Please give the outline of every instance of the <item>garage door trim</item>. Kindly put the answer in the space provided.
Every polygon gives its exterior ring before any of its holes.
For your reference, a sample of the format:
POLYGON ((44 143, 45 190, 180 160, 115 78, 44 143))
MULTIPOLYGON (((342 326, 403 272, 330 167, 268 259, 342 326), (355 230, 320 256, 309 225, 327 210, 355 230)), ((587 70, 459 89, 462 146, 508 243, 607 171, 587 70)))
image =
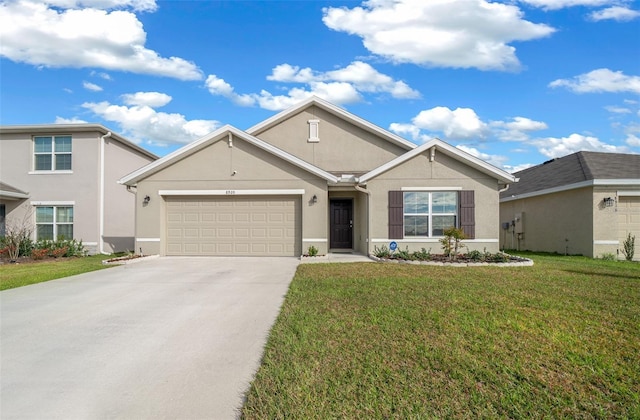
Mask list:
POLYGON ((157 195, 164 196, 220 196, 235 195, 240 196, 263 195, 305 195, 305 189, 239 189, 241 190, 233 189, 228 189, 226 190, 159 190, 157 195))

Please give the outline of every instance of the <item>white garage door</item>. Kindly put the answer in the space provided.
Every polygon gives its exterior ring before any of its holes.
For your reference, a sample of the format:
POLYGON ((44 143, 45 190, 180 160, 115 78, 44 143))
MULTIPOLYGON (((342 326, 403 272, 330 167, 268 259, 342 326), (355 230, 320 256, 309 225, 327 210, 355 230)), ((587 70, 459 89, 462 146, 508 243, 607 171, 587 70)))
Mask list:
MULTIPOLYGON (((636 244, 640 239, 640 196, 622 196, 618 198, 617 208, 619 233, 618 234, 618 239, 621 247, 629 232, 630 234, 636 236, 636 244)), ((636 259, 638 256, 638 252, 636 247, 636 259)))
POLYGON ((242 196, 186 197, 166 197, 166 255, 255 256, 299 256, 301 252, 300 198, 288 196, 242 196))

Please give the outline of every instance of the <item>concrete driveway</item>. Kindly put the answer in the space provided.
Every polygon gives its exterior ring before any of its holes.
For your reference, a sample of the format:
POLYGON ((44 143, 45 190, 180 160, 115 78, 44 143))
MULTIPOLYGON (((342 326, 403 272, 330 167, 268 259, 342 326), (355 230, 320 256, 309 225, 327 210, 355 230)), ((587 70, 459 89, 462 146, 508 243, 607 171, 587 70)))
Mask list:
POLYGON ((180 258, 166 257, 0 292, 0 415, 1 419, 100 419, 107 418, 130 419, 231 419, 237 416, 245 392, 259 365, 267 335, 276 318, 299 261, 294 258, 180 258))

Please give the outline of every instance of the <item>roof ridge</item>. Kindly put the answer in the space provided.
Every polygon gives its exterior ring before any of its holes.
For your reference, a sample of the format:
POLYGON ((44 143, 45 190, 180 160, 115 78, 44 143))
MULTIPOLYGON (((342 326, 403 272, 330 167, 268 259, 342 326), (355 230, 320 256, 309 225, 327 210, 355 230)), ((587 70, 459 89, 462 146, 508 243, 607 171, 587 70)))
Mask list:
POLYGON ((594 179, 594 176, 590 166, 583 151, 581 151, 576 153, 578 160, 579 165, 582 172, 585 180, 589 180, 594 179))

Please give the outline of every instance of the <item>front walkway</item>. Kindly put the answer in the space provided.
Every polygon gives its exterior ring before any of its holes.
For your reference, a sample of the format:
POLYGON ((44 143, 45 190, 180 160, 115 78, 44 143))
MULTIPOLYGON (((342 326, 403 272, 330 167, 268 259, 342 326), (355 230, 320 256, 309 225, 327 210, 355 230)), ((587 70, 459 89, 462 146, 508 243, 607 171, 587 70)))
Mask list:
POLYGON ((355 252, 348 253, 328 253, 327 255, 312 257, 301 257, 301 263, 339 263, 362 262, 375 262, 374 260, 362 254, 355 252))

